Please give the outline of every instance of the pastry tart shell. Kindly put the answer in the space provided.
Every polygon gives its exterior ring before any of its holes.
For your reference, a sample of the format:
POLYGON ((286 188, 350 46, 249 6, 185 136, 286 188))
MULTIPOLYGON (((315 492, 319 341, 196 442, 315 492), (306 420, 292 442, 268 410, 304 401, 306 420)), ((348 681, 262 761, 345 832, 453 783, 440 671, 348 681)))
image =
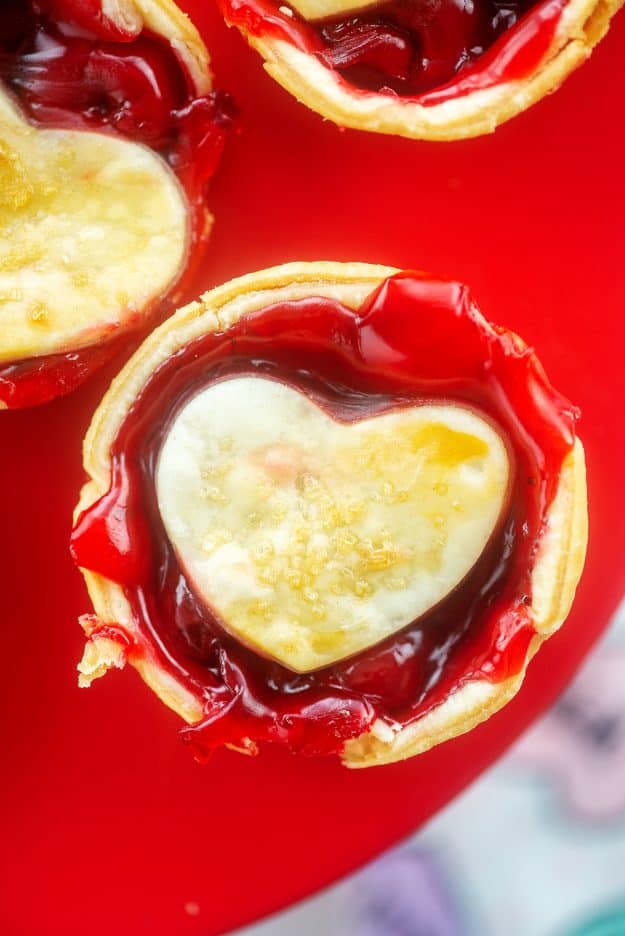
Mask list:
POLYGON ((262 56, 266 71, 299 101, 340 126, 413 138, 441 141, 474 137, 492 132, 501 124, 520 113, 560 86, 570 73, 583 64, 608 30, 611 19, 624 0, 569 0, 560 17, 550 46, 537 67, 526 78, 500 83, 426 106, 413 99, 366 91, 351 86, 336 72, 322 63, 314 54, 300 49, 287 40, 243 31, 248 41, 262 56))
MULTIPOLYGON (((95 414, 84 442, 84 465, 90 480, 83 487, 74 520, 108 491, 111 483, 111 448, 128 411, 152 373, 183 346, 209 332, 227 329, 243 316, 280 301, 290 301, 310 297, 327 297, 356 310, 384 279, 400 271, 392 268, 360 263, 291 263, 239 278, 213 290, 177 312, 150 335, 113 382, 95 414)), ((520 688, 527 664, 544 640, 558 629, 568 614, 583 566, 587 537, 585 465, 582 444, 577 440, 561 467, 556 494, 551 504, 532 576, 532 604, 529 610, 535 632, 522 671, 501 683, 473 680, 457 690, 431 712, 394 734, 388 726, 375 722, 371 731, 345 743, 343 761, 347 767, 365 767, 405 759, 470 730, 506 704, 520 688)), ((88 638, 85 654, 79 668, 81 685, 87 685, 112 667, 131 663, 162 701, 189 723, 201 721, 203 713, 200 701, 166 671, 139 632, 121 586, 87 569, 82 569, 98 621, 86 614, 82 622, 88 638)))
MULTIPOLYGON (((189 262, 192 236, 191 214, 194 210, 187 193, 162 154, 122 133, 114 136, 104 130, 72 129, 31 122, 8 87, 0 86, 0 167, 5 194, 2 207, 7 236, 3 249, 2 288, 12 302, 3 312, 4 331, 0 339, 0 366, 103 346, 116 340, 121 333, 137 329, 155 310, 162 297, 175 287, 189 262), (172 250, 164 254, 168 242, 172 250)), ((208 94, 213 86, 208 52, 195 26, 172 0, 100 0, 105 17, 131 40, 145 29, 169 45, 194 98, 208 94)), ((207 238, 213 218, 206 214, 197 235, 207 238)))

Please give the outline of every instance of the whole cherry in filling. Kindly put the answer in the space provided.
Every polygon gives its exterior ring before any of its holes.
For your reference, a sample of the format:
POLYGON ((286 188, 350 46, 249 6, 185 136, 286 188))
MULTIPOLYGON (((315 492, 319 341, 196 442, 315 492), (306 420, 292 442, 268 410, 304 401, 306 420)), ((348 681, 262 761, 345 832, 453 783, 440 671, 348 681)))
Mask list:
POLYGON ((289 40, 299 47, 313 53, 358 89, 418 98, 425 107, 503 81, 522 78, 530 74, 548 50, 558 20, 567 0, 388 0, 380 3, 303 0, 296 0, 291 4, 293 15, 288 17, 285 6, 262 0, 222 0, 228 20, 261 37, 266 32, 289 40), (328 17, 326 10, 337 10, 328 17))
POLYGON ((8 0, 0 10, 0 78, 14 91, 30 118, 45 126, 111 130, 163 152, 191 195, 198 195, 215 168, 223 142, 224 129, 232 120, 232 103, 221 93, 198 95, 186 70, 165 39, 149 32, 130 28, 125 34, 102 14, 102 2, 81 3, 76 0, 8 0))
MULTIPOLYGON (((218 92, 200 93, 187 68, 165 38, 147 31, 130 15, 124 27, 108 18, 101 0, 8 0, 0 6, 0 81, 14 95, 27 119, 38 127, 106 132, 147 146, 161 154, 181 182, 187 197, 191 240, 188 252, 195 265, 201 258, 210 225, 205 188, 216 169, 234 112, 228 97, 218 92)), ((13 408, 42 401, 72 388, 117 351, 118 341, 104 354, 101 347, 85 348, 0 365, 0 401, 13 408)), ((186 264, 185 280, 193 273, 190 263, 186 264)), ((181 290, 185 281, 179 278, 176 287, 181 290)))
POLYGON ((318 27, 326 46, 323 58, 359 86, 376 90, 387 87, 405 94, 418 94, 447 83, 460 71, 478 60, 500 35, 510 28, 534 4, 535 0, 415 0, 392 0, 369 11, 346 20, 329 21, 318 27))
POLYGON ((254 751, 257 741, 275 741, 310 754, 339 752, 347 740, 383 724, 391 731, 416 721, 471 679, 500 681, 522 671, 534 632, 530 615, 533 566, 563 461, 573 445, 576 410, 550 386, 536 358, 504 331, 494 331, 476 312, 465 287, 404 274, 387 279, 357 312, 324 297, 278 303, 244 317, 227 330, 197 338, 154 372, 138 395, 111 448, 111 490, 78 517, 71 544, 76 563, 121 585, 139 633, 128 654, 153 657, 200 702, 205 719, 183 732, 199 756, 224 743, 254 751), (417 579, 438 583, 426 596, 417 579))

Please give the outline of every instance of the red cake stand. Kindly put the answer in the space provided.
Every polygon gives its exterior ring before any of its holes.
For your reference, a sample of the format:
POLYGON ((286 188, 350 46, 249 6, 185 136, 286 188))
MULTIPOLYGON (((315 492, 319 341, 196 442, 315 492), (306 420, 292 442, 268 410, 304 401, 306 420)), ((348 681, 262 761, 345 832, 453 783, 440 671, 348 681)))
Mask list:
POLYGON ((2 701, 2 848, 0 926, 5 934, 209 936, 252 921, 330 883, 412 832, 474 780, 557 696, 606 626, 623 590, 625 442, 624 320, 625 164, 622 64, 625 59, 625 16, 621 16, 592 58, 559 92, 488 137, 454 144, 428 144, 340 130, 299 105, 264 75, 259 59, 209 5, 197 0, 193 12, 211 50, 219 84, 233 92, 242 108, 241 133, 232 141, 210 195, 217 225, 198 291, 244 272, 293 259, 357 259, 425 269, 469 282, 486 314, 517 331, 536 346, 556 386, 581 406, 590 482, 591 536, 587 567, 570 620, 534 661, 524 688, 512 705, 476 731, 408 763, 351 773, 332 760, 304 760, 267 747, 256 760, 225 751, 200 768, 177 737, 178 721, 147 690, 133 671, 108 677, 87 692, 77 689, 75 668, 83 641, 76 617, 90 607, 81 577, 72 565, 67 547, 72 511, 82 479, 81 438, 116 365, 94 378, 74 395, 35 410, 0 414, 0 561, 2 701))

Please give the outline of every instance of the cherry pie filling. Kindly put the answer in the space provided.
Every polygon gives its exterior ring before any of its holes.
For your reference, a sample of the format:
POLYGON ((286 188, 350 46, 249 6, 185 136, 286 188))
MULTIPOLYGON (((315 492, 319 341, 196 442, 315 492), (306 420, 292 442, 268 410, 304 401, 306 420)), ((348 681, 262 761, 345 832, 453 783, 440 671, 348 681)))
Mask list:
POLYGON ((246 316, 226 331, 205 335, 180 350, 155 371, 132 406, 111 448, 112 478, 109 492, 80 515, 71 538, 75 563, 122 585, 140 635, 128 652, 153 656, 203 704, 204 719, 181 733, 200 759, 218 745, 227 744, 254 752, 258 741, 279 742, 310 755, 340 752, 346 740, 368 731, 376 721, 396 728, 415 722, 472 679, 500 682, 522 670, 534 631, 530 615, 532 570, 563 460, 573 445, 577 411, 551 387, 536 357, 503 330, 492 331, 475 313, 467 289, 455 283, 426 280, 413 273, 387 279, 357 312, 324 297, 283 302, 246 316), (174 418, 189 400, 213 382, 244 375, 267 376, 288 384, 323 406, 335 419, 350 422, 418 403, 453 403, 467 407, 497 426, 509 445, 513 474, 507 507, 486 547, 468 575, 439 604, 394 635, 352 657, 313 672, 299 674, 262 657, 227 634, 216 617, 196 596, 165 532, 155 493, 155 473, 161 447, 174 418))
POLYGON ((532 74, 550 48, 558 21, 568 0, 392 0, 350 15, 308 22, 279 0, 221 0, 226 19, 250 34, 260 37, 267 35, 289 41, 301 50, 311 52, 347 82, 352 90, 381 93, 415 100, 423 106, 430 106, 507 81, 523 79, 532 74))
MULTIPOLYGON (((227 95, 216 91, 199 97, 185 68, 165 39, 145 30, 138 35, 133 31, 124 32, 103 14, 100 0, 7 0, 0 6, 0 81, 14 94, 28 120, 41 127, 108 132, 145 145, 162 154, 182 184, 188 198, 191 223, 190 263, 183 278, 187 283, 206 246, 210 219, 205 198, 206 188, 217 167, 235 110, 227 95)), ((13 408, 50 399, 54 387, 72 389, 117 352, 113 343, 106 354, 100 346, 0 365, 0 400, 13 408), (41 385, 40 395, 35 391, 38 381, 41 385)), ((179 280, 176 289, 179 295, 184 283, 179 280)))

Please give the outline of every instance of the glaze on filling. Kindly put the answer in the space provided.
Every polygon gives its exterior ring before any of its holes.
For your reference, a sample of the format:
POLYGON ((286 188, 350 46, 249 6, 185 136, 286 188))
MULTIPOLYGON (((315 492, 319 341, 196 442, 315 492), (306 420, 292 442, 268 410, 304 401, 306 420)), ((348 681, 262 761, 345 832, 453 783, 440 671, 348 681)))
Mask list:
POLYGON ((226 19, 252 35, 287 39, 301 49, 315 54, 323 63, 337 72, 352 88, 416 99, 425 107, 506 81, 521 79, 531 74, 549 49, 561 13, 568 0, 402 0, 395 0, 346 16, 311 22, 304 20, 284 4, 270 0, 221 0, 226 19))
POLYGON ((112 481, 110 491, 81 515, 73 532, 72 549, 76 563, 121 584, 141 634, 131 653, 152 655, 194 694, 205 710, 203 722, 182 731, 198 757, 225 743, 253 750, 258 741, 273 741, 312 755, 340 752, 346 740, 367 731, 377 719, 397 727, 419 719, 467 681, 478 678, 500 681, 521 670, 533 632, 528 607, 531 602, 531 572, 562 463, 574 440, 575 409, 551 387, 531 349, 519 349, 508 332, 492 329, 476 314, 465 286, 402 274, 386 280, 356 313, 329 299, 313 298, 277 304, 245 317, 225 332, 208 334, 179 351, 152 374, 126 418, 112 448, 112 481), (156 499, 155 472, 161 446, 180 408, 211 382, 235 375, 271 376, 300 390, 342 421, 357 420, 409 403, 454 402, 492 421, 508 442, 515 474, 506 511, 480 558, 460 585, 435 607, 400 632, 352 658, 314 672, 297 674, 256 654, 226 634, 216 618, 196 597, 165 533, 156 499))
POLYGON ((120 349, 122 343, 118 340, 113 340, 101 345, 54 355, 46 355, 0 366, 0 403, 4 402, 9 409, 23 408, 41 404, 72 392, 86 380, 93 372, 106 364, 120 349))
MULTIPOLYGON (((210 219, 205 199, 206 186, 216 170, 233 114, 232 102, 219 91, 198 97, 182 63, 165 40, 145 30, 139 35, 121 30, 103 15, 101 0, 30 0, 5 0, 0 9, 0 80, 16 96, 25 115, 34 124, 45 127, 113 133, 145 145, 162 154, 183 185, 189 202, 191 223, 190 256, 195 269, 206 245, 210 219)), ((72 389, 118 350, 113 346, 105 356, 101 347, 0 365, 0 401, 13 408, 43 401, 72 389), (40 393, 35 390, 39 379, 40 393)), ((179 295, 184 283, 180 280, 176 287, 179 295)), ((188 265, 185 282, 193 272, 188 265)))

